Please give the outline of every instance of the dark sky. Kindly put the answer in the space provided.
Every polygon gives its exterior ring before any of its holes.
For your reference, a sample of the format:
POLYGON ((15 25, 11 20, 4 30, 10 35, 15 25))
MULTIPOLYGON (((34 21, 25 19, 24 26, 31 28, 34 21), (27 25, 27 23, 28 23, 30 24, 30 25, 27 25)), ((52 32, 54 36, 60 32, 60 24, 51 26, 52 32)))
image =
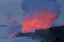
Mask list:
MULTIPOLYGON (((9 10, 14 11, 12 12, 16 15, 14 16, 18 16, 17 17, 21 22, 21 20, 23 16, 22 17, 23 12, 22 9, 20 5, 21 5, 21 0, 0 0, 0 25, 5 25, 7 20, 6 15, 5 17, 5 12, 9 10)), ((58 1, 61 5, 61 12, 62 12, 58 18, 58 19, 54 21, 54 24, 57 25, 64 25, 64 0, 57 0, 57 3, 58 1)))

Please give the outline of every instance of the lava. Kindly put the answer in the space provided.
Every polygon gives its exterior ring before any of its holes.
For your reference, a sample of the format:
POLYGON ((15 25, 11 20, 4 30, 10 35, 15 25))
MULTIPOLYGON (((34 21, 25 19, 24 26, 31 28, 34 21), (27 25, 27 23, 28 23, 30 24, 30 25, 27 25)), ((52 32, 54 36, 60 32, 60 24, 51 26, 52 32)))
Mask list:
POLYGON ((8 37, 8 38, 12 38, 15 34, 13 32, 13 34, 8 37))

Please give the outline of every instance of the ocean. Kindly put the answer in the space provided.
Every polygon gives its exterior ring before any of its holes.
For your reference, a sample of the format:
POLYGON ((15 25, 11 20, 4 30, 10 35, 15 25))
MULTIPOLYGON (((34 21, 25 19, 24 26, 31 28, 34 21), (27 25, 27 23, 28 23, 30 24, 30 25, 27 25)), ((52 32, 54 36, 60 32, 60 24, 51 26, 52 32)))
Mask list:
POLYGON ((40 42, 38 40, 26 39, 30 37, 18 37, 7 39, 6 40, 5 35, 7 32, 6 30, 7 26, 5 25, 0 25, 0 42, 40 42))

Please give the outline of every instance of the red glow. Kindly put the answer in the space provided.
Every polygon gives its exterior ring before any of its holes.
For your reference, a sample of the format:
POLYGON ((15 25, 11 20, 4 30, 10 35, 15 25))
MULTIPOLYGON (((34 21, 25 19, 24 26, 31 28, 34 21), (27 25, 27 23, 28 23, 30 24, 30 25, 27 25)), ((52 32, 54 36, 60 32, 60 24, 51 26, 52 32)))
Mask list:
POLYGON ((14 36, 14 32, 11 36, 8 37, 11 38, 14 36))
POLYGON ((35 29, 45 29, 50 27, 52 23, 52 20, 56 19, 56 13, 52 12, 54 13, 50 12, 52 13, 45 12, 41 10, 41 11, 33 11, 34 13, 32 14, 34 15, 30 17, 26 16, 29 18, 24 17, 26 18, 23 20, 22 28, 22 32, 35 32, 35 29))

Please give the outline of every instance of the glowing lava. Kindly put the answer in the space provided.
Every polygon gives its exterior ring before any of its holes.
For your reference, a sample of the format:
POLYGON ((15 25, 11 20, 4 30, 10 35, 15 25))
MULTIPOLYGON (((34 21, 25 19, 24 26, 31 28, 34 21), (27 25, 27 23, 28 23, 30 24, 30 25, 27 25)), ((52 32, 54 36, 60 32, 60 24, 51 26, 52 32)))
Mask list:
POLYGON ((14 32, 13 34, 8 37, 11 38, 14 36, 14 32))
POLYGON ((22 32, 35 32, 36 29, 45 29, 50 27, 52 23, 52 20, 56 19, 57 15, 56 17, 56 13, 52 12, 49 12, 51 13, 41 10, 37 11, 32 11, 28 14, 27 12, 28 16, 27 14, 23 20, 22 28, 22 32), (30 15, 32 12, 33 14, 30 16, 30 15))

